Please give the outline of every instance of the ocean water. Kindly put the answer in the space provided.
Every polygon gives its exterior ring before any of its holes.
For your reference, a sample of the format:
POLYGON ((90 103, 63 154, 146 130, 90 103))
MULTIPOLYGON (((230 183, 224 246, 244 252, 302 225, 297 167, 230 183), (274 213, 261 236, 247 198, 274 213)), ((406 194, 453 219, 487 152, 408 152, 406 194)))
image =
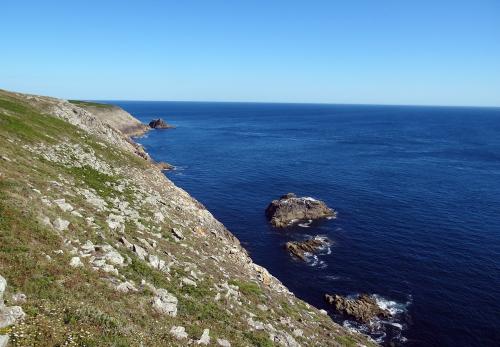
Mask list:
POLYGON ((363 330, 382 343, 392 342, 409 346, 500 346, 500 109, 424 107, 284 104, 157 102, 115 102, 146 123, 159 116, 178 127, 172 130, 156 130, 139 139, 154 159, 169 162, 177 167, 166 175, 200 201, 242 241, 256 263, 263 265, 301 298, 319 308, 329 309, 322 298, 325 293, 352 295, 367 293, 376 295, 380 305, 391 309, 397 315, 392 321, 379 323, 372 331, 332 314, 333 318, 348 327, 363 330), (288 191, 321 199, 338 211, 338 219, 303 224, 286 231, 273 229, 266 221, 264 211, 269 202, 288 191), (293 259, 283 248, 284 242, 323 234, 332 240, 333 245, 305 263, 293 259))

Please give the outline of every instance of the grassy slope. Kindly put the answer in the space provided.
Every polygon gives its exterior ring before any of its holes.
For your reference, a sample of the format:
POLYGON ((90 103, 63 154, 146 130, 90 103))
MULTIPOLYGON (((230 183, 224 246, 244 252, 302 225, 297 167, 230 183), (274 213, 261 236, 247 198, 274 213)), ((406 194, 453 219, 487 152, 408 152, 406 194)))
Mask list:
MULTIPOLYGON (((271 322, 277 327, 279 317, 290 317, 295 320, 313 320, 313 324, 301 326, 306 336, 316 336, 318 340, 296 337, 297 341, 303 345, 336 345, 355 346, 357 341, 368 344, 362 337, 350 335, 301 301, 284 297, 245 277, 237 266, 228 262, 223 265, 232 278, 228 283, 240 286, 242 306, 230 306, 226 301, 213 301, 215 284, 223 281, 226 277, 211 264, 199 264, 200 268, 207 274, 197 287, 180 286, 179 282, 189 270, 184 265, 197 259, 190 251, 206 249, 206 240, 188 236, 183 247, 173 241, 168 231, 173 226, 180 227, 175 221, 186 217, 180 212, 172 212, 158 229, 164 236, 159 242, 158 248, 175 255, 178 262, 167 275, 150 267, 127 249, 119 248, 120 253, 131 258, 130 265, 120 269, 120 276, 136 283, 145 280, 174 294, 179 300, 177 317, 162 316, 152 311, 150 301, 152 293, 146 288, 136 293, 120 294, 109 285, 110 275, 86 266, 79 268, 69 267, 72 249, 87 240, 115 245, 120 235, 108 228, 105 222, 107 213, 94 210, 75 190, 83 188, 92 189, 107 202, 115 198, 135 204, 132 181, 124 192, 117 190, 115 185, 127 179, 123 174, 104 174, 88 166, 70 167, 34 155, 27 146, 56 146, 62 143, 73 143, 94 152, 95 156, 115 167, 125 169, 119 172, 151 170, 150 164, 130 153, 116 149, 111 150, 96 139, 81 130, 30 105, 16 95, 0 91, 0 263, 0 273, 9 281, 8 293, 23 292, 29 297, 23 308, 28 315, 24 322, 0 332, 10 334, 13 346, 138 346, 141 340, 144 346, 182 345, 167 332, 175 325, 183 325, 193 340, 200 336, 204 328, 209 328, 213 343, 218 336, 227 339, 235 346, 274 346, 267 333, 260 331, 248 331, 247 312, 252 311, 258 320, 271 322), (55 206, 47 207, 41 200, 42 195, 50 200, 65 198, 85 216, 92 216, 100 227, 99 232, 90 229, 84 219, 62 212, 55 206), (54 219, 61 216, 71 222, 69 230, 59 233, 41 221, 44 216, 54 219), (255 309, 257 304, 267 304, 272 310, 263 312, 255 309), (55 250, 63 250, 64 254, 56 254, 55 250)), ((155 228, 148 215, 153 212, 142 208, 141 215, 147 228, 155 228)), ((139 235, 133 226, 127 225, 127 237, 131 239, 139 235)), ((224 251, 217 245, 209 245, 215 255, 224 251)), ((183 230, 185 235, 190 235, 190 230, 183 230)))

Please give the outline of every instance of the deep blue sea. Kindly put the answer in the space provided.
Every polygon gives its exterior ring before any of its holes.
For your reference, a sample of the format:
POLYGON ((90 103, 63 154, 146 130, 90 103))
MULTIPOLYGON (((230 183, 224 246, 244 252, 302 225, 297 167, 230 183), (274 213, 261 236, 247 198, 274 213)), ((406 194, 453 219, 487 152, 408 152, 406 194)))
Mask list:
MULTIPOLYGON (((178 168, 166 175, 201 202, 240 239, 256 263, 263 265, 301 298, 319 308, 329 309, 322 299, 325 292, 352 295, 360 293, 376 294, 381 303, 399 314, 394 321, 380 324, 385 328, 372 332, 372 337, 412 346, 500 346, 500 108, 469 108, 290 104, 159 102, 121 102, 115 102, 144 122, 160 117, 178 127, 171 130, 155 130, 138 140, 156 160, 169 162, 178 168), (287 231, 273 229, 266 221, 264 211, 269 202, 288 191, 321 199, 338 211, 338 219, 320 221, 305 227, 295 227, 287 231), (326 234, 333 242, 332 247, 307 263, 294 260, 283 248, 285 241, 326 234)), ((334 316, 343 325, 355 327, 353 323, 334 316)))

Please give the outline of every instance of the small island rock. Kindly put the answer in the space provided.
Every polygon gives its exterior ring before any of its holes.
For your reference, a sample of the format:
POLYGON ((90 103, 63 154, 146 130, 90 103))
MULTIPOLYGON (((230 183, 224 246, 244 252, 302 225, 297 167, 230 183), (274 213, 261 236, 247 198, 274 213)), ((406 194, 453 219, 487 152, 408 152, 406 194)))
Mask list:
POLYGON ((326 237, 317 236, 313 238, 303 241, 290 241, 285 244, 285 248, 294 256, 298 258, 303 261, 305 261, 308 259, 306 257, 307 253, 313 253, 317 251, 323 247, 328 246, 330 243, 326 237))
POLYGON ((361 294, 355 299, 351 299, 335 294, 333 295, 325 294, 325 299, 327 303, 333 306, 336 312, 362 323, 369 323, 371 319, 378 317, 379 318, 389 318, 391 315, 389 311, 379 307, 374 297, 367 294, 361 294))
POLYGON ((158 129, 162 129, 173 128, 175 127, 165 122, 163 119, 159 118, 159 119, 152 120, 149 124, 150 128, 158 129))
POLYGON ((302 220, 312 220, 329 217, 335 217, 336 213, 323 202, 310 197, 298 197, 293 193, 288 193, 288 194, 281 196, 279 200, 273 200, 266 209, 265 213, 267 218, 273 226, 283 228, 302 220))

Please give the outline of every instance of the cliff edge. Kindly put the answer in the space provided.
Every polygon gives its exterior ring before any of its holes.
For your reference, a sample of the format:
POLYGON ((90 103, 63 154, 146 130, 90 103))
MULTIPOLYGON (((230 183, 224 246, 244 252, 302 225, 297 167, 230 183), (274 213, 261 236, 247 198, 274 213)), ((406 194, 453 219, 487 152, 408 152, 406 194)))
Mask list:
POLYGON ((131 118, 115 107, 101 112, 90 106, 53 98, 0 91, 0 274, 6 281, 4 299, 7 306, 19 305, 26 314, 16 322, 0 329, 0 342, 9 339, 12 346, 180 346, 193 344, 215 346, 367 346, 374 344, 361 335, 352 333, 332 321, 327 315, 297 298, 264 268, 254 263, 235 237, 199 203, 165 177, 142 150, 128 138, 136 131, 123 127, 131 118))

